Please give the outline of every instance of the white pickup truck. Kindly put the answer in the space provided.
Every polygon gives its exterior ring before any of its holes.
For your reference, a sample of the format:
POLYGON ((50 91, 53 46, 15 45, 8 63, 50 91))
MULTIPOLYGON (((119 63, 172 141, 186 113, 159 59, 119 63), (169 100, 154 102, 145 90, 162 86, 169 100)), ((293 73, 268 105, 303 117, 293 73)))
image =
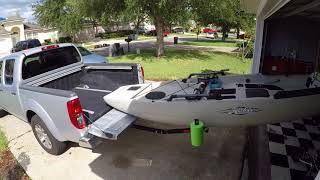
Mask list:
POLYGON ((138 64, 83 64, 82 59, 76 47, 71 44, 59 44, 55 45, 43 46, 15 53, 5 57, 0 60, 0 117, 9 113, 30 124, 37 140, 44 149, 49 153, 55 155, 59 155, 66 151, 68 142, 75 142, 80 144, 80 146, 91 148, 99 142, 100 138, 111 139, 116 139, 120 133, 135 121, 135 117, 123 113, 116 110, 109 106, 104 102, 103 97, 121 86, 132 84, 143 83, 143 68, 138 64))

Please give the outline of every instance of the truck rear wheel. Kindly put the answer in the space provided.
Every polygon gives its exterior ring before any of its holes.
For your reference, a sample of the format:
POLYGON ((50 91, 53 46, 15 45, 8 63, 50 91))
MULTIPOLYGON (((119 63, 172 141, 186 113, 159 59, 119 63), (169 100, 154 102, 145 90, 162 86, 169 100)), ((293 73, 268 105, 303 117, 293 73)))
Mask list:
POLYGON ((34 115, 31 119, 31 124, 33 132, 38 142, 47 153, 54 155, 59 155, 63 153, 67 150, 67 147, 66 142, 61 142, 59 141, 53 136, 44 123, 38 115, 34 115))
POLYGON ((1 118, 7 115, 8 113, 5 111, 1 109, 0 110, 0 118, 1 118))

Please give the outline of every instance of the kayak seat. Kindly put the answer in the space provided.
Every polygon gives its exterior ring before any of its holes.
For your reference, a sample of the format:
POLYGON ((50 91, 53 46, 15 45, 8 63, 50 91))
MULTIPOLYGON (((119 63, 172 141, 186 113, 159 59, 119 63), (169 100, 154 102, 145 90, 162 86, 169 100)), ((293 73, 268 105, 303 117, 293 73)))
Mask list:
POLYGON ((210 94, 222 94, 220 95, 225 94, 236 94, 236 89, 213 89, 215 90, 210 90, 210 94))
POLYGON ((269 90, 263 89, 246 89, 246 97, 249 98, 264 97, 270 97, 270 95, 268 91, 269 90))
POLYGON ((159 100, 164 98, 165 96, 166 98, 166 94, 164 92, 160 91, 152 91, 154 92, 149 92, 145 97, 147 98, 145 99, 155 100, 159 100))
POLYGON ((126 90, 130 91, 135 91, 141 88, 141 86, 132 86, 126 90))
POLYGON ((257 84, 245 84, 245 87, 248 89, 252 89, 250 88, 254 89, 258 89, 262 88, 260 89, 275 90, 283 90, 283 89, 277 86, 273 85, 257 84))

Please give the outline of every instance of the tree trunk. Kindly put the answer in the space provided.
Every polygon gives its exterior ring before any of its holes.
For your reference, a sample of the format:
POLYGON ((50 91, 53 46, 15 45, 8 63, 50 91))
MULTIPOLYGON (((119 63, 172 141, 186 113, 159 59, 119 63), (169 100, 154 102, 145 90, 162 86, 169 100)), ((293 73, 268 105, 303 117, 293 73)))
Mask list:
POLYGON ((229 31, 228 27, 224 26, 222 26, 222 41, 225 41, 226 39, 227 34, 229 31))
POLYGON ((240 28, 238 27, 236 28, 237 34, 237 39, 241 38, 240 37, 240 28))
POLYGON ((140 25, 144 20, 144 18, 142 17, 138 17, 137 21, 135 25, 136 34, 138 34, 138 31, 140 27, 140 25))
POLYGON ((163 20, 159 17, 157 17, 156 20, 155 24, 157 35, 156 52, 156 57, 160 57, 164 55, 164 34, 163 36, 164 28, 164 24, 163 20))
POLYGON ((227 32, 225 31, 223 31, 222 34, 222 41, 225 41, 226 40, 226 36, 227 32))

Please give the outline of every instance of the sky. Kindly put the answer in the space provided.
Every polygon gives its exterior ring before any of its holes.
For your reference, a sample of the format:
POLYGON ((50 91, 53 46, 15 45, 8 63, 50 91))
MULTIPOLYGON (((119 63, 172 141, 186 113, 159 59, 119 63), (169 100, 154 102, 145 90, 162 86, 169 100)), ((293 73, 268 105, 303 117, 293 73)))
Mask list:
POLYGON ((21 17, 26 18, 27 21, 35 21, 35 20, 32 14, 33 14, 31 6, 33 2, 34 3, 38 0, 0 0, 0 17, 6 17, 16 15, 16 12, 19 11, 21 17))

